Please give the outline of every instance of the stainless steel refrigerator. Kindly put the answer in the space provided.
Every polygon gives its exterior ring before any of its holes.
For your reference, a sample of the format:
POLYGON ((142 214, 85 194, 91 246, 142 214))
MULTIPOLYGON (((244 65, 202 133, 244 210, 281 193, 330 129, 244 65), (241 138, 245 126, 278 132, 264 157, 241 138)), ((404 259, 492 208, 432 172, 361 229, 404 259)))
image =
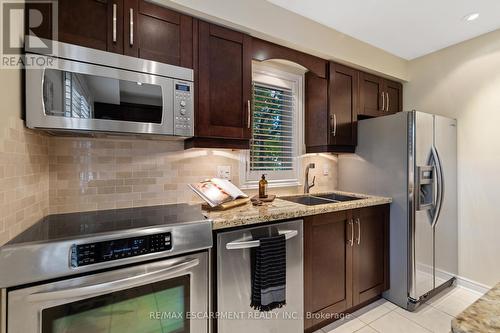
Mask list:
POLYGON ((457 149, 456 120, 415 111, 410 111, 377 118, 358 121, 358 146, 355 154, 339 156, 339 189, 349 191, 392 197, 390 231, 390 289, 384 294, 385 298, 398 305, 411 311, 427 299, 454 283, 458 271, 457 218, 457 149))

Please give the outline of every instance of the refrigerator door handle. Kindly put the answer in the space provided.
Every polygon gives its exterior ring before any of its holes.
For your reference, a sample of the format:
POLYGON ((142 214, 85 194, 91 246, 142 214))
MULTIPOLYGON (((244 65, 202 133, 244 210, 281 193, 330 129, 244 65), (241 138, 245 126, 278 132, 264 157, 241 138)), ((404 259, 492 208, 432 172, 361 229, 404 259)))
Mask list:
POLYGON ((444 196, 444 177, 443 170, 440 157, 436 147, 432 146, 432 151, 433 159, 435 164, 437 189, 436 194, 437 194, 436 201, 436 207, 435 207, 431 225, 434 228, 438 222, 442 207, 442 204, 444 196))

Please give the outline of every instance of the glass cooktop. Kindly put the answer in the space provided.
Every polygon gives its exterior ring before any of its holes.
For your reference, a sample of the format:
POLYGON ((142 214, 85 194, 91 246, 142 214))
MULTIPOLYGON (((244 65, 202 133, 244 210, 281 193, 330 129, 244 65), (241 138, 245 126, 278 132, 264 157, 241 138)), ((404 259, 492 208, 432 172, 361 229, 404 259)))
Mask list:
POLYGON ((166 226, 178 224, 197 223, 209 222, 204 216, 201 209, 201 205, 177 204, 170 205, 120 209, 64 214, 50 215, 42 219, 31 227, 6 244, 11 245, 33 242, 45 242, 62 239, 86 237, 97 234, 136 229, 140 229, 158 226, 166 226))

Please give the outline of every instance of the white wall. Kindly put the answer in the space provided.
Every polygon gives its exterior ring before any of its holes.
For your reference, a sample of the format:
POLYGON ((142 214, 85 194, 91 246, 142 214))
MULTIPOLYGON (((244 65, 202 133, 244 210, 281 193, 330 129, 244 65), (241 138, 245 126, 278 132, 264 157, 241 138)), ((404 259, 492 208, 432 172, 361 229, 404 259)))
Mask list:
POLYGON ((459 274, 463 277, 491 286, 500 281, 500 98, 500 30, 499 30, 414 60, 409 63, 409 80, 404 89, 404 99, 405 109, 413 109, 458 118, 458 136, 459 256, 459 274))
POLYGON ((332 29, 309 19, 277 6, 265 0, 151 0, 160 4, 183 11, 194 16, 213 21, 267 40, 327 59, 334 60, 356 67, 383 74, 401 80, 407 80, 407 61, 390 53, 332 29))

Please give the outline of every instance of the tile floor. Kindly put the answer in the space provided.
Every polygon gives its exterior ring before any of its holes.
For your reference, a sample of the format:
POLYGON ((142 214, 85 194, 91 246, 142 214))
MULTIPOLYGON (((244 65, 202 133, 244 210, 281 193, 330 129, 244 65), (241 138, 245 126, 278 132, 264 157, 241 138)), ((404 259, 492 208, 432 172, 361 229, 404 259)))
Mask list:
POLYGON ((383 299, 373 303, 355 312, 350 316, 329 325, 320 330, 314 333, 354 333, 427 333, 431 332, 440 333, 447 333, 451 331, 451 320, 481 296, 481 294, 461 287, 454 287, 444 291, 433 298, 420 307, 414 312, 408 312, 383 299))

